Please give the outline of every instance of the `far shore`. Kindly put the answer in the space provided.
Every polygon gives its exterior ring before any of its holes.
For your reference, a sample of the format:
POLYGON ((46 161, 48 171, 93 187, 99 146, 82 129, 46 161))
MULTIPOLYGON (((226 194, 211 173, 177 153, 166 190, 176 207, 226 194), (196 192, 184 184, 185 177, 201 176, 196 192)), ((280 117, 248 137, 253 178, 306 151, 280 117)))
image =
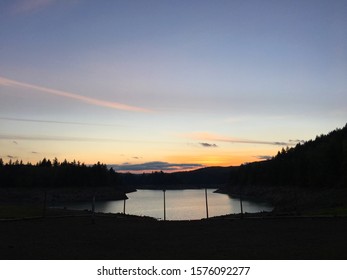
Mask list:
POLYGON ((126 193, 137 191, 131 188, 123 189, 118 189, 110 187, 106 187, 92 188, 88 187, 82 188, 65 187, 67 188, 36 188, 32 189, 24 188, 0 188, 0 202, 5 203, 30 203, 37 204, 46 202, 53 206, 55 203, 68 202, 83 202, 92 201, 93 197, 100 201, 111 200, 122 200, 127 199, 126 193))

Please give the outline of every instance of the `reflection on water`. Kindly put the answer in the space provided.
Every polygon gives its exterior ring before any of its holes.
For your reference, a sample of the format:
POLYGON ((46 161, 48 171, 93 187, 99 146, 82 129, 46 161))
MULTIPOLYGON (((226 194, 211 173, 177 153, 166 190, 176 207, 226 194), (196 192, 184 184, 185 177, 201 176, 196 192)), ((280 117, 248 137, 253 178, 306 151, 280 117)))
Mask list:
MULTIPOLYGON (((186 190, 169 190, 165 192, 166 202, 166 220, 189 220, 206 218, 206 210, 205 189, 190 189, 186 190)), ((127 214, 156 217, 154 218, 163 219, 164 213, 164 200, 163 191, 157 190, 137 190, 139 191, 127 194, 129 198, 126 202, 125 209, 127 214)), ((236 213, 240 213, 240 202, 238 198, 232 198, 227 195, 213 192, 213 189, 208 189, 208 209, 209 217, 236 213)), ((95 207, 96 212, 111 213, 122 213, 124 208, 124 201, 104 201, 100 202, 96 202, 95 207)), ((243 201, 243 212, 253 213, 263 211, 270 211, 273 209, 268 204, 259 202, 243 201)), ((70 209, 91 210, 91 203, 74 203, 63 205, 70 209)))

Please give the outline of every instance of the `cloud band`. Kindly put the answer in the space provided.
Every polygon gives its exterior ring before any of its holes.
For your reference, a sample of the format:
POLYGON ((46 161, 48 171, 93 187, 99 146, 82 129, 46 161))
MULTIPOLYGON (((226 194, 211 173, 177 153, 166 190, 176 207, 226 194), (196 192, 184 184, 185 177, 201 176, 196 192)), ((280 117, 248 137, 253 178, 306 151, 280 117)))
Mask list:
POLYGON ((29 89, 41 92, 52 95, 59 96, 80 101, 81 102, 97 106, 104 107, 121 110, 127 111, 144 112, 150 112, 150 110, 144 108, 132 106, 120 103, 108 101, 103 100, 89 97, 65 91, 58 90, 40 86, 35 85, 21 82, 5 78, 0 76, 0 86, 15 87, 29 89))
POLYGON ((203 165, 199 164, 179 164, 164 162, 158 161, 154 161, 152 162, 148 162, 140 164, 132 164, 126 163, 119 165, 108 165, 111 167, 115 170, 118 171, 156 171, 160 170, 165 171, 174 171, 189 170, 203 167, 203 165))

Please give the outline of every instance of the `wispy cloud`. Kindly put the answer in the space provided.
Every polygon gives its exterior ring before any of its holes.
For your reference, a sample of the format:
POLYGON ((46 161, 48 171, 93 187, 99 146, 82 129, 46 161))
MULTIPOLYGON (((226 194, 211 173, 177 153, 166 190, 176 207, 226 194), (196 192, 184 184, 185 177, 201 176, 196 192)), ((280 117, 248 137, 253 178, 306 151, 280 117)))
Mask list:
POLYGON ((7 158, 12 159, 17 159, 17 157, 16 156, 8 155, 7 154, 7 158))
POLYGON ((171 163, 158 161, 154 161, 152 162, 148 162, 140 164, 135 164, 125 163, 118 165, 108 165, 111 167, 115 170, 118 171, 132 171, 136 172, 141 171, 178 171, 189 170, 202 167, 204 166, 200 164, 181 164, 171 163))
POLYGON ((191 139, 197 140, 210 141, 224 142, 235 143, 254 144, 273 145, 284 146, 288 146, 292 145, 291 143, 276 141, 264 141, 260 140, 244 139, 229 137, 216 134, 214 134, 206 132, 195 132, 191 133, 182 135, 191 139))
MULTIPOLYGON (((1 134, 0 132, 0 139, 6 140, 19 141, 17 140, 26 141, 56 141, 58 142, 62 141, 71 142, 92 142, 101 143, 105 142, 105 143, 109 142, 110 143, 114 142, 129 143, 152 143, 160 144, 164 142, 156 141, 147 141, 139 139, 128 139, 106 138, 101 138, 87 137, 75 136, 77 137, 71 136, 46 135, 36 135, 6 134, 1 134)), ((124 156, 126 155, 122 155, 120 156, 124 156)))
POLYGON ((130 141, 125 140, 106 138, 98 138, 78 137, 54 136, 54 135, 49 136, 45 135, 19 135, 11 134, 13 135, 0 134, 0 139, 11 140, 36 141, 60 141, 81 142, 128 142, 130 141))
POLYGON ((272 156, 266 155, 259 155, 257 156, 254 157, 261 160, 269 160, 273 158, 272 156))
POLYGON ((127 111, 144 112, 150 112, 150 110, 145 108, 137 107, 124 104, 115 102, 107 101, 99 99, 88 97, 81 95, 65 91, 58 90, 22 82, 9 79, 0 76, 0 86, 15 87, 34 90, 43 93, 51 95, 59 96, 79 101, 85 103, 97 106, 110 108, 114 109, 127 111))
POLYGON ((290 139, 289 142, 293 144, 298 144, 299 143, 301 144, 305 143, 305 140, 301 140, 297 139, 294 140, 290 139))
POLYGON ((95 123, 90 123, 78 122, 62 121, 48 120, 30 119, 19 118, 5 117, 0 117, 0 120, 16 121, 21 122, 31 122, 38 123, 63 124, 74 125, 93 126, 105 126, 109 127, 120 126, 118 125, 107 124, 95 123))
POLYGON ((14 3, 11 7, 11 12, 14 14, 24 14, 36 12, 46 8, 56 2, 58 1, 56 0, 16 0, 12 2, 14 3))
POLYGON ((204 147, 210 148, 211 146, 212 148, 219 147, 215 144, 212 144, 204 142, 200 142, 199 144, 204 147))

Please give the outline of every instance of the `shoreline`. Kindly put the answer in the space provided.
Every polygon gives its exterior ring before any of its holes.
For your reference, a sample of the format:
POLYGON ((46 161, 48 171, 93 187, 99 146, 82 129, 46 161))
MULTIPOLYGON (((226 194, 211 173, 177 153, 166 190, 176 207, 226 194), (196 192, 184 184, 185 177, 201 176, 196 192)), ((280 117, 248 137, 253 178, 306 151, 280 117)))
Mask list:
POLYGON ((109 187, 89 188, 88 187, 82 188, 69 188, 36 188, 32 189, 24 188, 0 188, 0 202, 9 204, 14 203, 31 203, 35 204, 44 203, 48 203, 52 204, 66 202, 87 202, 92 201, 94 195, 97 200, 101 201, 110 200, 122 200, 127 199, 126 193, 135 191, 131 189, 118 189, 109 187))
POLYGON ((260 259, 273 260, 293 260, 316 259, 328 260, 347 259, 347 218, 299 218, 291 217, 285 218, 207 219, 192 221, 161 221, 139 217, 124 217, 112 215, 100 215, 96 214, 94 222, 90 216, 71 216, 1 222, 0 242, 0 259, 17 260, 33 259, 38 260, 90 260, 123 259, 136 260, 175 259, 179 260, 190 259, 198 259, 214 260, 221 259, 256 260, 260 259))

